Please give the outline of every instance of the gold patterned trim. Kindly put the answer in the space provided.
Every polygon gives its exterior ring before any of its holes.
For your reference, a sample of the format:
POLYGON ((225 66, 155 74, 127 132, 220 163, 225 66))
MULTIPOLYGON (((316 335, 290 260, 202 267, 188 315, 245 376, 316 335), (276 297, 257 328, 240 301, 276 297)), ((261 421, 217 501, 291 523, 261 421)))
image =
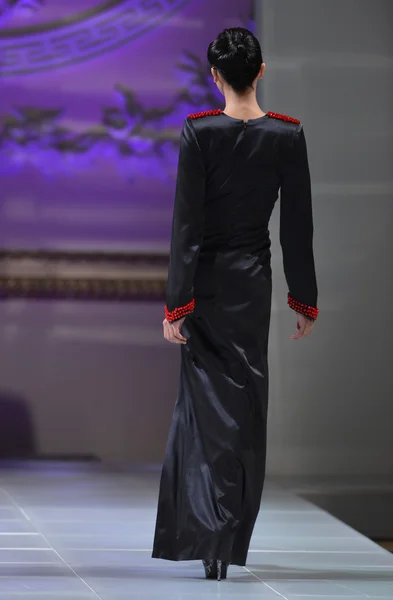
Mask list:
POLYGON ((148 300, 161 301, 165 299, 168 259, 166 254, 72 252, 54 251, 28 251, 20 250, 12 251, 2 250, 0 254, 0 298, 72 299, 89 300, 148 300))

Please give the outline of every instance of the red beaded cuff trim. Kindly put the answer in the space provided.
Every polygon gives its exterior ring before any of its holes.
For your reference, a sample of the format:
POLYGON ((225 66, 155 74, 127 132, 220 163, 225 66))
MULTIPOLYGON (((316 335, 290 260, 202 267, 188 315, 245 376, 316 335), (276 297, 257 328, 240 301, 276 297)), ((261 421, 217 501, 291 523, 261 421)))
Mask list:
POLYGON ((295 118, 281 114, 269 111, 267 114, 269 117, 281 120, 288 122, 291 122, 296 124, 300 124, 301 121, 295 118))
POLYGON ((191 119, 198 119, 203 117, 212 116, 216 116, 222 114, 223 111, 219 109, 215 110, 211 110, 190 114, 189 117, 191 119))
POLYGON ((288 304, 290 308, 303 315, 314 320, 318 319, 317 318, 319 313, 319 309, 299 302, 294 299, 289 293, 288 296, 288 304))
POLYGON ((186 305, 175 309, 172 311, 167 310, 169 309, 165 305, 165 317, 167 321, 171 323, 184 317, 189 314, 194 310, 195 306, 195 301, 194 299, 186 305))

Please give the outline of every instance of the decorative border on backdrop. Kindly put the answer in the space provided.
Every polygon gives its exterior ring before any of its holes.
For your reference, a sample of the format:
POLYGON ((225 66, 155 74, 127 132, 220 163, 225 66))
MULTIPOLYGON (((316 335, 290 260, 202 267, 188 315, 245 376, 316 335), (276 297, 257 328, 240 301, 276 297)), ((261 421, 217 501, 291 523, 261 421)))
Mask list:
POLYGON ((162 23, 189 2, 189 0, 110 0, 101 3, 96 7, 46 24, 17 28, 4 29, 0 33, 0 73, 2 77, 28 74, 58 68, 87 60, 129 43, 162 23))
POLYGON ((168 255, 157 253, 110 253, 96 252, 0 250, 0 299, 23 298, 122 301, 142 300, 149 301, 163 301, 165 296, 168 262, 168 255))

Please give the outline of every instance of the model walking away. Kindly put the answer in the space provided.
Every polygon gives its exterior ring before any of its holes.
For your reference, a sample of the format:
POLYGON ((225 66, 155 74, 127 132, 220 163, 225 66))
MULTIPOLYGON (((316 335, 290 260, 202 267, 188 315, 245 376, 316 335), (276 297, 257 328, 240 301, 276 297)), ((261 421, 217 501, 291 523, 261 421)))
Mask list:
POLYGON ((203 560, 207 578, 225 579, 228 563, 245 566, 251 537, 260 506, 265 472, 268 383, 267 349, 271 306, 271 257, 268 224, 280 189, 280 235, 285 273, 289 289, 288 304, 296 311, 297 331, 291 338, 297 340, 309 335, 318 314, 316 281, 313 252, 313 226, 310 179, 305 138, 302 126, 297 119, 270 112, 264 113, 257 103, 256 86, 265 69, 258 39, 247 29, 236 28, 223 31, 209 46, 208 57, 215 82, 225 97, 225 109, 193 114, 186 119, 182 133, 174 211, 164 334, 168 341, 181 344, 181 371, 179 393, 173 416, 161 478, 153 557, 171 560, 203 560))

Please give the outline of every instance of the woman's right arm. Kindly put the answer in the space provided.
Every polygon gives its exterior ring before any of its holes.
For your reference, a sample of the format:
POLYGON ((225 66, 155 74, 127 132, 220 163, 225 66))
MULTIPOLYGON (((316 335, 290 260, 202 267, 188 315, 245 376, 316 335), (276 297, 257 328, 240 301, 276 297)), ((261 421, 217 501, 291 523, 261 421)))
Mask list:
POLYGON ((203 235, 206 177, 205 168, 201 152, 191 119, 187 118, 185 122, 181 137, 172 228, 171 245, 165 310, 167 321, 174 322, 194 311, 193 282, 203 235))
POLYGON ((302 125, 298 125, 295 130, 288 131, 289 139, 285 140, 286 144, 283 168, 281 173, 280 212, 280 239, 283 255, 284 270, 289 290, 288 297, 288 303, 291 308, 308 319, 313 321, 318 317, 317 299, 318 293, 315 270, 313 248, 313 223, 311 185, 306 142, 302 125))

